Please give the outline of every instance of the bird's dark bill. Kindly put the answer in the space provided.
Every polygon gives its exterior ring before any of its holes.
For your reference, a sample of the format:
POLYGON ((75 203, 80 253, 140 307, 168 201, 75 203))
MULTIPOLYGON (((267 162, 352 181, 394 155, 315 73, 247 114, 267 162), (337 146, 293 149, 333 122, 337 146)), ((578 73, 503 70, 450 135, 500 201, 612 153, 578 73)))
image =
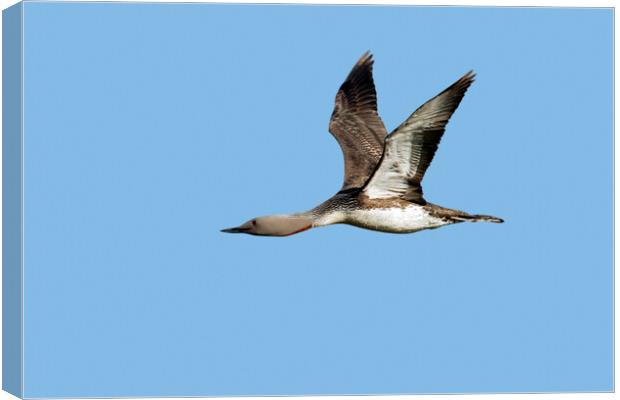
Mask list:
POLYGON ((234 227, 232 228, 222 229, 221 232, 228 233, 245 233, 249 230, 248 228, 234 227))

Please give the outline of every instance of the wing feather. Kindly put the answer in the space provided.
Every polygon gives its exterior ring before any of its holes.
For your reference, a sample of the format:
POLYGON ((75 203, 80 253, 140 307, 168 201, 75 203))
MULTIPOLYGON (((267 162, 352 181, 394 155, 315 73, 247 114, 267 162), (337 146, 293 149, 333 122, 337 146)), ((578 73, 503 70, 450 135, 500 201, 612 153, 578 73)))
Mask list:
POLYGON ((377 104, 376 93, 372 73, 373 60, 371 54, 366 52, 355 65, 340 88, 336 96, 334 108, 329 125, 329 130, 338 142, 343 153, 345 166, 344 179, 342 190, 363 186, 376 167, 383 153, 384 142, 387 132, 383 123, 377 112, 377 104))
POLYGON ((383 157, 378 167, 364 188, 364 193, 371 198, 379 198, 400 197, 421 204, 425 204, 421 183, 427 169, 431 163, 450 118, 459 105, 468 88, 474 80, 475 74, 471 70, 456 82, 420 107, 402 124, 387 137, 383 157))

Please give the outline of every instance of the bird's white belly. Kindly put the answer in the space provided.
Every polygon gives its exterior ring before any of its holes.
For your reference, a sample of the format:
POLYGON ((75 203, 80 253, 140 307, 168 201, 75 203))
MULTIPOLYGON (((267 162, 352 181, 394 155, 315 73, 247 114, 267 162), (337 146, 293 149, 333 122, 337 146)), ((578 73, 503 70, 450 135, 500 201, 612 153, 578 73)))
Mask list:
POLYGON ((430 215, 423 207, 416 205, 412 205, 405 208, 381 208, 356 210, 348 213, 347 223, 364 228, 369 229, 397 233, 408 233, 426 229, 434 228, 451 223, 447 221, 430 215))

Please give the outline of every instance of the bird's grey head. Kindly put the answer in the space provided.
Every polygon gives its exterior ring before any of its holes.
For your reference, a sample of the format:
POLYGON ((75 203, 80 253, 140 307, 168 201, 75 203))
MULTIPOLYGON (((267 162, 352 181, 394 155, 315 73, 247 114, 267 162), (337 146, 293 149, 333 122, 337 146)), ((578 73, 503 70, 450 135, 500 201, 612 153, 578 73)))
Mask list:
POLYGON ((222 229, 221 232, 232 233, 243 233, 261 236, 289 236, 306 230, 312 227, 313 221, 311 217, 298 215, 274 215, 272 216, 267 216, 254 218, 237 227, 222 229))

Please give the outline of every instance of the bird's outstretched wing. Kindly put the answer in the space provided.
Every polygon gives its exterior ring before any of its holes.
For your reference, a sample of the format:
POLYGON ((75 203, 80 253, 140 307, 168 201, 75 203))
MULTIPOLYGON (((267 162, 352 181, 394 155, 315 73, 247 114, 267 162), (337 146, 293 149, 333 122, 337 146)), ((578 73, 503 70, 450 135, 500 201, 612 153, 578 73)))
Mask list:
POLYGON ((384 142, 387 132, 382 121, 377 112, 377 106, 376 93, 372 73, 373 60, 371 54, 367 52, 357 62, 340 88, 336 96, 335 105, 329 125, 329 131, 337 140, 342 150, 345 164, 343 190, 362 187, 376 168, 383 152, 384 142))
POLYGON ((452 85, 417 109, 409 118, 387 137, 383 157, 378 167, 365 186, 363 192, 370 198, 383 198, 398 197, 421 204, 425 204, 421 184, 424 174, 431 162, 450 118, 459 105, 466 91, 474 80, 475 74, 471 70, 452 85))

